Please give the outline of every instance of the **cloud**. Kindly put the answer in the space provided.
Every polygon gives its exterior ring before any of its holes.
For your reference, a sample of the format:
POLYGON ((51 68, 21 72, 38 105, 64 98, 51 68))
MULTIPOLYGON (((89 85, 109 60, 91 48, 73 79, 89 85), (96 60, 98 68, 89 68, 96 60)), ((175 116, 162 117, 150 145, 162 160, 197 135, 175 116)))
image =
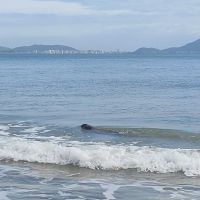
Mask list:
POLYGON ((11 13, 28 14, 51 14, 70 15, 82 15, 87 14, 90 12, 89 8, 77 2, 75 3, 71 2, 53 1, 44 1, 24 0, 15 0, 17 1, 9 0, 0 0, 0 13, 3 14, 11 13))
POLYGON ((0 33, 1 43, 14 45, 14 43, 18 44, 43 43, 57 43, 74 44, 78 47, 81 47, 81 42, 83 49, 91 48, 91 46, 98 49, 100 47, 104 48, 121 47, 125 49, 148 45, 149 46, 162 47, 171 41, 175 42, 177 41, 182 42, 181 39, 196 38, 200 32, 199 20, 200 20, 200 0, 178 0, 174 1, 170 0, 84 0, 0 0, 0 25, 1 29, 0 33))
POLYGON ((96 9, 92 6, 86 5, 88 6, 81 4, 83 3, 78 2, 47 0, 19 0, 15 1, 11 0, 0 0, 0 14, 14 14, 12 13, 19 14, 46 14, 67 15, 108 15, 112 16, 119 15, 125 15, 136 14, 136 13, 130 10, 126 9, 104 9, 96 9))
POLYGON ((149 1, 145 0, 138 1, 134 0, 128 0, 124 1, 118 0, 103 0, 99 1, 89 0, 5 0, 0 0, 0 14, 9 14, 13 13, 20 14, 45 14, 66 15, 64 16, 82 15, 121 16, 156 16, 160 18, 165 15, 169 15, 174 17, 183 16, 199 16, 200 9, 198 5, 200 5, 196 0, 191 0, 190 4, 183 0, 172 1, 166 0, 153 0, 149 1))

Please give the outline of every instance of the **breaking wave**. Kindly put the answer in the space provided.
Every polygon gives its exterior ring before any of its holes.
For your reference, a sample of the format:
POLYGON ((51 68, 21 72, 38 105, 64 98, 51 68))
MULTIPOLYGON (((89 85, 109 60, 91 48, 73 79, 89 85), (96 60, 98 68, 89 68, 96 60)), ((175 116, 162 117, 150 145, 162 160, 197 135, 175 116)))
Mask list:
POLYGON ((0 161, 7 160, 33 162, 52 164, 65 165, 71 165, 93 169, 110 170, 131 169, 135 169, 142 172, 169 173, 176 172, 182 172, 187 176, 200 176, 200 150, 190 149, 172 149, 144 146, 140 147, 132 145, 110 145, 103 143, 98 143, 90 142, 90 143, 70 141, 63 142, 49 141, 39 141, 25 138, 2 136, 0 140, 0 161))

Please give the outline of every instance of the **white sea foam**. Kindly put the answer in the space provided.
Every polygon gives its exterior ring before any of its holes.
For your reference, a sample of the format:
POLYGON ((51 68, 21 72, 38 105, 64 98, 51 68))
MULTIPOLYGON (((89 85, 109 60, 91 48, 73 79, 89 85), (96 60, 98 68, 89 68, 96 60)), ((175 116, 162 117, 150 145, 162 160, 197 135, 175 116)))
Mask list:
POLYGON ((102 143, 90 143, 78 142, 72 143, 68 141, 64 143, 58 143, 50 141, 37 141, 24 138, 0 136, 0 160, 6 160, 23 161, 45 163, 49 163, 63 165, 71 164, 76 166, 89 168, 92 169, 115 170, 124 169, 136 169, 139 171, 165 173, 182 171, 186 176, 200 176, 200 150, 184 149, 168 149, 144 146, 142 147, 126 145, 109 145, 102 143))
POLYGON ((131 191, 133 187, 133 192, 137 187, 138 191, 140 191, 145 189, 146 191, 148 188, 149 192, 151 190, 155 192, 159 195, 159 199, 163 199, 169 200, 167 199, 182 200, 186 200, 191 199, 195 200, 199 199, 200 193, 199 187, 184 184, 182 185, 164 184, 159 182, 153 181, 145 181, 135 180, 132 182, 126 183, 120 182, 116 184, 107 182, 102 182, 102 180, 89 180, 85 181, 81 181, 80 183, 89 184, 98 184, 105 190, 103 193, 105 197, 106 200, 112 200, 117 199, 119 198, 115 197, 117 190, 118 192, 119 193, 124 192, 123 189, 129 187, 129 191, 131 191))
MULTIPOLYGON (((26 133, 35 134, 41 131, 45 132, 43 131, 45 131, 45 127, 30 127, 32 128, 28 128, 22 131, 22 132, 26 133)), ((47 132, 49 131, 48 129, 47 132)))
POLYGON ((0 191, 0 200, 11 200, 7 197, 8 193, 7 191, 6 191, 0 191))
POLYGON ((29 127, 27 125, 19 124, 14 124, 16 125, 11 124, 10 126, 9 124, 9 127, 14 128, 24 128, 29 127))
POLYGON ((0 130, 5 131, 9 130, 9 126, 4 125, 0 125, 0 130))
POLYGON ((114 193, 121 187, 120 185, 110 184, 100 184, 101 186, 105 191, 103 193, 106 199, 107 200, 113 200, 117 198, 114 197, 114 193))
POLYGON ((3 131, 0 130, 0 135, 2 135, 6 136, 10 134, 9 132, 3 131))

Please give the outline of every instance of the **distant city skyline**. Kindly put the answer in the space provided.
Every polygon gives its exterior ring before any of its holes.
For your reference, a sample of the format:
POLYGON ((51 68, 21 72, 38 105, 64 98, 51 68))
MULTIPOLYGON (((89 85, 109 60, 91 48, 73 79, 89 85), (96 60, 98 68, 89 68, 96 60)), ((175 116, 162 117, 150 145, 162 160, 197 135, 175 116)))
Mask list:
POLYGON ((61 44, 71 46, 80 50, 91 49, 98 49, 108 51, 118 49, 122 51, 132 51, 144 46, 162 49, 173 46, 181 46, 186 43, 200 38, 200 28, 199 24, 200 18, 200 0, 178 0, 174 1, 166 0, 128 0, 124 1, 120 0, 103 0, 99 1, 89 0, 8 0, 0 0, 0 25, 1 29, 0 36, 0 46, 14 47, 18 46, 36 44, 61 44))

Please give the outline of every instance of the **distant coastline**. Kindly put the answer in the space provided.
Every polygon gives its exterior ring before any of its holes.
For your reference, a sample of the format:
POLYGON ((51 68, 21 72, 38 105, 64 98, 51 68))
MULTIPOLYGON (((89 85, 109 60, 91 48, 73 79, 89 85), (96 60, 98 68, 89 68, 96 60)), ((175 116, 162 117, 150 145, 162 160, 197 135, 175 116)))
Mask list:
POLYGON ((36 54, 43 55, 122 55, 143 56, 200 56, 200 39, 193 42, 192 42, 180 47, 173 47, 161 50, 160 49, 143 47, 138 49, 135 51, 124 52, 118 50, 114 51, 92 50, 79 50, 72 47, 61 45, 40 45, 22 46, 14 48, 11 48, 0 46, 0 54, 29 54, 38 55, 36 54))

